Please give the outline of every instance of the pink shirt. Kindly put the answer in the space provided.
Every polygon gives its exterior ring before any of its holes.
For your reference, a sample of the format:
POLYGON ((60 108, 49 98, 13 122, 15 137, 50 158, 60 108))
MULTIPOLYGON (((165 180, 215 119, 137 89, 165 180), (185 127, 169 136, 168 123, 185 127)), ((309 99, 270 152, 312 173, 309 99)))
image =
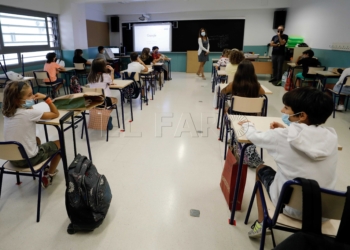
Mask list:
POLYGON ((61 68, 60 67, 60 65, 55 62, 50 62, 52 63, 45 63, 44 67, 44 71, 47 71, 50 77, 50 80, 49 79, 45 79, 42 81, 46 82, 50 82, 51 79, 51 82, 53 82, 57 80, 57 69, 61 68))

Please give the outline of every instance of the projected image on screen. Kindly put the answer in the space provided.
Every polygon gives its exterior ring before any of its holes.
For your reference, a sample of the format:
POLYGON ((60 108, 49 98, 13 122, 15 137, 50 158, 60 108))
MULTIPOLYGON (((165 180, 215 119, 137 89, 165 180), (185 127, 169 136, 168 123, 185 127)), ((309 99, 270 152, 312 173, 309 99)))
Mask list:
POLYGON ((133 24, 133 39, 134 51, 142 51, 143 48, 147 47, 151 49, 154 46, 158 46, 162 52, 171 52, 171 38, 172 28, 171 23, 155 23, 153 24, 133 24))

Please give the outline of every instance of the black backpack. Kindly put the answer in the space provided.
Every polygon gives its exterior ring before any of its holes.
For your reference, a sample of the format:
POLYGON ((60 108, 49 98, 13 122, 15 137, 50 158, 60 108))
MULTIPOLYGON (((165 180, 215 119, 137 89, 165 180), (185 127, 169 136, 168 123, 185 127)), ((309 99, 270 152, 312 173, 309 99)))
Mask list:
POLYGON ((350 230, 349 226, 350 220, 350 187, 347 187, 346 199, 340 225, 337 234, 335 238, 330 237, 322 234, 321 229, 322 218, 321 207, 321 194, 319 185, 316 181, 302 178, 295 179, 301 182, 303 195, 302 199, 303 203, 303 209, 302 230, 290 236, 276 247, 274 250, 307 250, 311 249, 324 250, 334 249, 339 250, 350 250, 350 230))
POLYGON ((133 80, 133 83, 126 88, 123 89, 124 98, 127 100, 133 99, 137 99, 140 93, 140 87, 139 87, 137 82, 134 80, 135 72, 130 73, 130 77, 129 74, 128 76, 129 72, 124 72, 123 77, 124 80, 133 80))
POLYGON ((98 173, 96 168, 88 158, 79 154, 78 154, 69 167, 68 172, 68 182, 66 192, 66 209, 71 222, 67 230, 68 234, 73 234, 79 231, 92 231, 101 225, 108 211, 111 202, 112 196, 109 184, 105 176, 98 173))

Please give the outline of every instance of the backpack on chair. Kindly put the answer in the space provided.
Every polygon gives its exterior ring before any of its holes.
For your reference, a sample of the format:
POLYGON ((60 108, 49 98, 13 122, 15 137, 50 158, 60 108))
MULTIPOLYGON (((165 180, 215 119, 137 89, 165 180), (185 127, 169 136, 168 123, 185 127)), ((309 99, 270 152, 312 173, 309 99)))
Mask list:
POLYGON ((81 86, 79 82, 79 78, 77 76, 73 75, 70 80, 70 89, 71 93, 81 93, 82 91, 81 86))
POLYGON ((135 74, 135 72, 129 73, 131 72, 124 72, 123 77, 123 79, 128 80, 133 80, 133 83, 126 88, 123 89, 124 98, 127 100, 133 99, 137 99, 139 96, 140 92, 140 88, 134 78, 135 74), (130 75, 127 74, 131 73, 130 74, 130 75))

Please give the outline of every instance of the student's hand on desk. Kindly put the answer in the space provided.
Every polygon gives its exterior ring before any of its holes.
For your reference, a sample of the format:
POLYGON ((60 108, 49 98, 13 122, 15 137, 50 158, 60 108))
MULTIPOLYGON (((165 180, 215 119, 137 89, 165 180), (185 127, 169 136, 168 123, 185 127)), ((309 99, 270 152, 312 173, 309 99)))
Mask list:
POLYGON ((270 125, 270 129, 280 128, 284 128, 286 127, 282 124, 277 122, 272 122, 270 125))
POLYGON ((47 96, 41 93, 36 93, 34 96, 34 100, 41 100, 45 98, 47 96))

